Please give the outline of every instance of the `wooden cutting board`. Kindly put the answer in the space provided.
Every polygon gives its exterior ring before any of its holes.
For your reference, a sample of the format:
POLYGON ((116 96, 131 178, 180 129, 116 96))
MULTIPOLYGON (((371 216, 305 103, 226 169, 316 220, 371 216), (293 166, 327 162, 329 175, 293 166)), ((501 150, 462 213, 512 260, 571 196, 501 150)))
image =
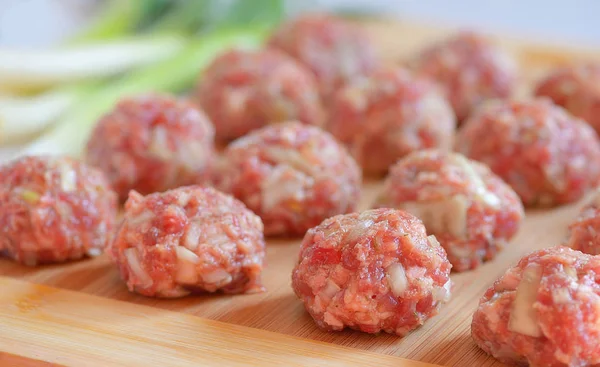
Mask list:
MULTIPOLYGON (((60 265, 47 266, 31 269, 0 259, 0 366, 101 366, 116 365, 139 366, 155 365, 168 366, 378 366, 417 367, 435 364, 450 366, 503 366, 474 346, 470 336, 471 317, 480 297, 488 286, 523 255, 533 250, 558 244, 565 237, 567 224, 575 217, 582 202, 547 211, 529 211, 520 233, 495 260, 474 271, 451 275, 456 285, 451 302, 421 328, 403 338, 385 334, 371 335, 353 331, 330 333, 320 331, 306 313, 290 287, 290 273, 298 254, 300 240, 268 240, 267 267, 264 274, 267 293, 248 295, 206 295, 173 300, 151 299, 129 293, 106 257, 60 265)), ((523 81, 519 94, 526 95, 532 83, 551 67, 581 60, 600 59, 600 51, 575 50, 557 46, 547 46, 501 37, 498 41, 517 57, 523 68, 523 81)), ((390 62, 398 62, 433 40, 446 36, 449 29, 389 21, 377 21, 364 24, 376 42, 383 57, 390 62)), ((379 189, 379 182, 366 182, 360 208, 367 208, 379 189)))

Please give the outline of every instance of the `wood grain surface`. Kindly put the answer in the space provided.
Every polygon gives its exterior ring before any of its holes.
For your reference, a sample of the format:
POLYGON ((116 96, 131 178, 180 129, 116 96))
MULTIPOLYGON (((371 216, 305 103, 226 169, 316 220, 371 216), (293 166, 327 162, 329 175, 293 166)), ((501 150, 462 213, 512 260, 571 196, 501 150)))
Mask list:
POLYGON ((304 366, 427 367, 432 365, 345 347, 333 346, 328 344, 201 318, 178 312, 167 311, 29 283, 0 276, 0 287, 3 291, 0 304, 0 324, 2 328, 0 335, 0 348, 10 350, 13 355, 9 362, 21 363, 25 361, 33 366, 54 363, 71 366, 181 366, 304 366), (32 356, 40 361, 19 359, 18 355, 32 356))
MULTIPOLYGON (((62 265, 46 266, 32 269, 17 265, 6 260, 0 260, 0 275, 126 302, 120 303, 70 292, 59 292, 62 309, 56 304, 51 309, 62 317, 96 315, 99 305, 109 308, 104 315, 108 318, 115 314, 125 324, 131 316, 130 328, 117 336, 111 335, 104 343, 101 338, 102 330, 94 329, 99 320, 79 320, 85 336, 93 332, 99 351, 111 353, 109 346, 118 346, 119 342, 130 343, 132 354, 142 355, 148 350, 155 353, 150 340, 139 341, 147 349, 135 347, 137 331, 151 332, 155 316, 164 317, 178 324, 182 319, 181 336, 173 324, 159 341, 191 353, 184 343, 178 344, 182 337, 193 339, 195 327, 186 324, 188 317, 201 335, 205 326, 236 335, 268 335, 261 331, 232 325, 238 325, 374 352, 365 356, 363 362, 373 357, 384 365, 389 355, 449 366, 503 366, 474 346, 470 336, 471 316, 484 290, 509 267, 525 254, 533 250, 559 244, 565 236, 568 223, 574 218, 582 202, 546 211, 528 211, 526 220, 518 235, 497 258, 474 271, 451 275, 455 283, 452 301, 442 309, 440 314, 430 320, 421 328, 403 338, 385 334, 369 335, 353 331, 330 333, 320 331, 305 312, 290 287, 290 273, 298 254, 299 240, 268 240, 267 267, 263 278, 269 291, 260 294, 231 296, 221 295, 194 296, 176 300, 161 300, 146 298, 129 293, 106 257, 62 265), (219 321, 215 323, 188 316, 186 314, 219 321), (140 308, 131 304, 150 306, 155 308, 140 308), (177 312, 162 313, 159 309, 177 312)), ((518 94, 525 95, 534 81, 546 72, 549 67, 592 58, 600 61, 600 52, 567 49, 563 47, 528 44, 519 40, 499 39, 500 43, 517 57, 523 69, 522 86, 518 94)), ((444 37, 448 32, 431 27, 391 22, 370 22, 365 25, 378 45, 381 53, 387 61, 396 62, 405 58, 430 41, 444 37)), ((18 333, 17 320, 26 323, 27 315, 9 310, 15 298, 14 292, 36 289, 24 283, 15 283, 2 278, 0 285, 0 349, 13 353, 6 345, 5 323, 11 323, 14 332, 18 333)), ((281 353, 293 352, 277 346, 280 342, 289 346, 293 344, 288 337, 269 335, 274 343, 267 348, 263 345, 251 345, 259 353, 275 350, 281 353)), ((365 184, 361 201, 361 208, 367 208, 379 189, 379 183, 371 181, 365 184)), ((345 355, 338 348, 327 349, 318 344, 321 352, 341 356, 345 355)), ((61 322, 36 318, 34 324, 43 321, 45 327, 58 327, 61 322)), ((52 357, 52 348, 48 347, 41 360, 62 363, 52 357)), ((232 342, 224 352, 236 353, 236 344, 232 342)), ((294 350, 301 356, 313 349, 294 350)), ((29 355, 27 350, 22 350, 22 355, 29 355)), ((71 331, 77 332, 73 324, 71 331)))

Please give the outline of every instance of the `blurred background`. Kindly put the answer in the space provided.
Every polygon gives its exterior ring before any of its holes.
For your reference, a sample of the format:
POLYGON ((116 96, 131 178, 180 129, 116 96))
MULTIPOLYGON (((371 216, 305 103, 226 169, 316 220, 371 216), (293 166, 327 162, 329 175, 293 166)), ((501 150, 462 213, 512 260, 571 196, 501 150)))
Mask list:
MULTIPOLYGON (((524 39, 542 44, 556 44, 585 49, 597 49, 600 45, 600 27, 596 21, 600 10, 600 0, 461 0, 457 1, 439 0, 0 0, 0 160, 23 154, 55 153, 79 156, 90 131, 100 116, 124 96, 148 91, 183 93, 191 89, 205 66, 219 53, 231 47, 260 47, 270 29, 287 17, 303 12, 323 11, 354 16, 384 17, 399 20, 399 24, 379 22, 377 42, 390 60, 401 61, 401 53, 409 53, 411 45, 420 47, 452 28, 471 28, 486 33, 502 35, 505 40, 524 39), (421 24, 419 35, 411 34, 411 24, 421 24), (402 47, 397 47, 394 40, 402 37, 402 47)), ((531 49, 529 59, 560 61, 565 58, 555 53, 531 49)))
MULTIPOLYGON (((286 12, 292 13, 308 9, 349 10, 390 15, 402 19, 417 20, 425 22, 474 27, 487 31, 563 43, 577 43, 586 46, 600 46, 600 26, 597 21, 600 10, 600 1, 594 0, 461 0, 457 1, 439 0, 286 0, 286 12)), ((103 0, 0 0, 0 45, 31 47, 52 44, 83 27, 94 17, 103 0)), ((219 1, 225 5, 228 0, 219 1)))

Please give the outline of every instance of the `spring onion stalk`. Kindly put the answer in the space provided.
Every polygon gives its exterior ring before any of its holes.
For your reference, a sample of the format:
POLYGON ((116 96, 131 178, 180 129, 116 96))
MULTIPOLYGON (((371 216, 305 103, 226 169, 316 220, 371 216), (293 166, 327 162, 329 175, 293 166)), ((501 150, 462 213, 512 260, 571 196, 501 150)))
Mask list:
MULTIPOLYGON (((11 87, 0 81, 0 87, 24 94, 20 96, 12 95, 4 96, 0 95, 0 144, 21 144, 27 139, 42 131, 59 118, 62 113, 72 106, 86 93, 101 85, 96 81, 86 81, 81 83, 58 86, 36 94, 30 92, 40 91, 38 83, 28 84, 11 87)), ((80 47, 87 44, 104 42, 125 36, 143 27, 154 22, 163 15, 165 0, 107 0, 100 14, 91 25, 68 40, 57 50, 80 47)), ((171 33, 184 29, 175 27, 170 29, 171 33)), ((131 59, 125 58, 124 63, 131 63, 131 59)), ((163 57, 163 52, 168 50, 164 50, 159 53, 159 57, 163 57)), ((66 57, 71 54, 65 53, 66 57)), ((179 10, 180 6, 174 10, 179 10)))
POLYGON ((144 38, 137 38, 112 42, 104 44, 96 44, 67 49, 37 50, 14 50, 0 49, 0 84, 3 89, 20 88, 30 89, 41 88, 59 84, 106 77, 121 73, 135 67, 166 59, 181 50, 185 44, 186 37, 171 35, 167 36, 144 38))
POLYGON ((77 102, 83 94, 90 90, 98 83, 87 83, 85 84, 56 88, 42 94, 29 97, 5 96, 0 97, 0 144, 4 145, 21 144, 48 127, 51 123, 59 118, 63 113, 77 102))
POLYGON ((144 13, 143 3, 154 0, 108 0, 101 13, 90 26, 83 30, 67 41, 67 46, 78 45, 118 38, 133 31, 136 25, 142 20, 144 13))
POLYGON ((260 45, 266 36, 268 30, 264 27, 216 30, 208 33, 198 39, 191 42, 184 51, 169 59, 142 69, 134 71, 123 78, 89 94, 71 110, 67 112, 55 126, 47 133, 17 153, 17 156, 35 154, 69 155, 75 157, 79 157, 92 130, 99 118, 106 112, 121 98, 128 95, 153 91, 158 92, 177 92, 188 88, 202 69, 219 53, 231 47, 256 48, 260 45))

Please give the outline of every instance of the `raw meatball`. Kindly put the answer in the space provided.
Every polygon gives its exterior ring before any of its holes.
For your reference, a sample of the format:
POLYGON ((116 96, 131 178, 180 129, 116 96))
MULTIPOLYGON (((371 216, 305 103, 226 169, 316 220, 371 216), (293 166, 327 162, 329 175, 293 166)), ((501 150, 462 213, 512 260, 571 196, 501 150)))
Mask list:
POLYGON ((556 70, 538 84, 535 91, 536 95, 549 97, 557 104, 563 107, 572 114, 583 119, 587 122, 598 132, 600 132, 600 64, 583 64, 583 65, 561 68, 556 70))
POLYGON ((444 251, 433 235, 427 237, 423 223, 411 214, 395 209, 378 209, 332 217, 308 231, 302 243, 299 262, 293 270, 292 279, 293 289, 317 324, 321 329, 338 331, 347 327, 369 333, 386 332, 403 336, 437 314, 441 306, 449 300, 452 283, 449 277, 451 266, 444 251))
POLYGON ((48 263, 58 263, 101 254, 110 239, 116 222, 117 206, 117 195, 111 190, 105 177, 101 172, 78 161, 68 158, 44 156, 27 156, 0 167, 0 254, 29 266, 48 263))
POLYGON ((462 32, 424 50, 412 63, 412 67, 417 74, 429 77, 440 83, 453 107, 459 122, 463 121, 478 104, 487 99, 504 98, 510 95, 516 84, 516 64, 512 58, 494 45, 487 38, 472 32, 462 32))
POLYGON ((600 293, 600 280, 596 274, 600 274, 600 259, 565 247, 554 247, 535 252, 523 258, 516 266, 511 268, 489 288, 482 298, 473 318, 472 325, 472 336, 479 347, 502 362, 522 366, 558 367, 595 366, 600 363, 600 293))
POLYGON ((566 242, 566 245, 576 250, 578 250, 591 255, 600 255, 600 189, 596 191, 596 192, 593 198, 581 211, 577 218, 569 227, 569 236, 566 242))
POLYGON ((194 292, 252 293, 264 290, 260 279, 265 255, 262 220, 236 199, 212 189, 198 186, 188 186, 160 193, 155 193, 144 197, 135 191, 131 192, 125 206, 124 220, 108 250, 130 291, 149 296, 172 298, 184 296, 194 292))
POLYGON ((600 142, 594 130, 583 121, 572 116, 560 107, 553 105, 550 100, 541 98, 527 101, 496 101, 487 103, 475 112, 458 133, 456 150, 471 158, 485 163, 514 189, 525 204, 530 206, 537 205, 547 206, 568 203, 579 199, 590 189, 597 185, 600 174, 600 142))
POLYGON ((332 134, 348 147, 351 153, 369 174, 384 174, 396 160, 413 151, 426 148, 452 149, 456 121, 451 107, 434 84, 424 79, 415 78, 402 68, 377 71, 373 76, 348 85, 337 92, 330 113, 327 128, 332 134))
POLYGON ((224 153, 224 159, 217 184, 223 191, 231 193, 261 217, 265 225, 265 235, 304 235, 306 230, 318 224, 324 219, 334 215, 353 211, 356 207, 360 194, 361 172, 356 163, 343 147, 329 134, 316 127, 307 126, 296 122, 291 122, 270 126, 254 132, 231 143, 224 153))
POLYGON ((428 232, 436 236, 446 252, 454 270, 463 271, 477 268, 482 262, 493 259, 517 231, 524 216, 524 209, 516 193, 487 167, 482 164, 472 161, 457 153, 447 153, 431 150, 412 153, 401 160, 391 168, 376 206, 397 208, 408 211, 423 220, 428 232))
POLYGON ((203 75, 196 91, 196 99, 200 106, 204 109, 215 125, 217 139, 223 141, 237 138, 253 130, 269 124, 291 120, 297 120, 307 124, 322 125, 324 113, 319 94, 318 86, 311 72, 284 53, 274 50, 248 51, 232 50, 216 58, 203 75))
POLYGON ((200 183, 208 177, 208 171, 214 152, 214 129, 207 117, 199 110, 190 104, 166 95, 148 94, 124 99, 117 104, 114 110, 102 117, 91 136, 87 146, 87 162, 100 168, 105 173, 122 200, 126 200, 129 190, 134 189, 144 194, 170 189, 189 184, 200 183))
POLYGON ((323 14, 307 14, 282 24, 274 33, 269 43, 270 46, 283 50, 304 64, 316 75, 323 98, 327 100, 336 89, 348 82, 369 74, 376 68, 378 63, 374 47, 366 33, 358 26, 332 16, 323 14))

